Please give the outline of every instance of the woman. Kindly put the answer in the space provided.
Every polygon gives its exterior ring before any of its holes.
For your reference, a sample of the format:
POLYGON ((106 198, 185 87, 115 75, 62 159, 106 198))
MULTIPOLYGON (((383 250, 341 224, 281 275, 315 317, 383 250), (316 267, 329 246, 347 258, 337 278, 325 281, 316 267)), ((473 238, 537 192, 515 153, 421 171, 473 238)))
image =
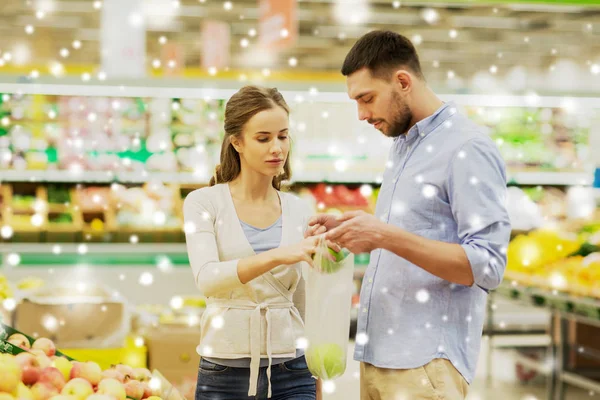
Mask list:
POLYGON ((201 356, 196 399, 229 399, 262 398, 306 400, 317 398, 317 382, 309 372, 302 348, 296 348, 296 341, 303 336, 304 302, 304 281, 302 277, 302 263, 311 263, 317 242, 317 237, 303 239, 305 224, 312 212, 298 197, 280 191, 281 181, 290 177, 289 108, 278 90, 246 86, 233 95, 226 105, 221 161, 209 186, 190 193, 184 202, 187 249, 196 284, 207 298, 207 308, 201 319, 201 338, 198 352, 201 356))

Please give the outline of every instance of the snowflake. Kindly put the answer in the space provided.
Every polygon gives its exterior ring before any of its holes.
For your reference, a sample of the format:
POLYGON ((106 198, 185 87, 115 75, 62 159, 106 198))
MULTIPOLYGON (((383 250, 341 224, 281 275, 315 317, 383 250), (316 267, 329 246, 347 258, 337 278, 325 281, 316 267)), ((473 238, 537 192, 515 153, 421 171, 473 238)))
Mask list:
POLYGON ((21 263, 21 258, 19 254, 15 253, 12 253, 7 256, 7 261, 10 266, 16 266, 21 263))
POLYGON ((427 322, 425 325, 426 330, 427 329, 431 329, 432 327, 431 323, 427 322))
POLYGON ((196 227, 195 223, 191 221, 188 221, 184 223, 184 232, 187 234, 191 234, 196 232, 196 227))
POLYGON ((212 318, 211 322, 211 326, 216 329, 220 329, 223 328, 225 322, 223 317, 221 316, 216 316, 212 318))
POLYGON ((461 159, 465 159, 466 157, 466 153, 464 151, 460 151, 458 154, 458 157, 461 159))
POLYGON ((42 324, 47 331, 51 332, 55 332, 58 328, 58 322, 57 318, 52 315, 47 314, 42 317, 42 324))
POLYGON ((84 255, 82 254, 86 254, 88 251, 88 246, 84 244, 80 244, 78 247, 78 253, 84 255))
POLYGON ((426 147, 426 151, 429 153, 433 152, 433 146, 429 145, 426 147))
POLYGON ((361 346, 365 345, 368 341, 368 336, 366 333, 362 332, 357 334, 356 335, 356 339, 355 337, 356 344, 360 345, 361 346))
POLYGON ((448 321, 448 316, 446 315, 445 314, 442 318, 443 321, 446 322, 448 321))
POLYGON ((170 304, 170 305, 173 309, 177 310, 183 307, 184 302, 182 297, 180 296, 175 296, 171 299, 170 304))
POLYGON ((477 185, 479 182, 477 178, 473 176, 473 177, 470 178, 470 183, 473 185, 477 185))
POLYGON ((447 128, 451 128, 453 124, 452 122, 448 120, 449 121, 444 122, 444 127, 447 128))
POLYGON ((5 299, 2 304, 5 310, 11 312, 15 309, 17 304, 16 300, 12 298, 7 298, 9 299, 5 299))
POLYGON ((335 392, 336 388, 336 386, 334 382, 332 381, 323 381, 322 388, 324 393, 331 394, 335 392))
POLYGON ((154 280, 153 275, 149 272, 145 272, 141 274, 139 280, 139 284, 143 286, 151 286, 154 280))
POLYGON ((425 198, 432 198, 436 195, 437 191, 436 187, 435 187, 432 185, 425 185, 422 190, 422 193, 425 198))
POLYGON ((306 337, 301 337, 296 340, 296 348, 299 349, 304 349, 308 348, 309 343, 306 337))
POLYGON ((415 177, 415 182, 418 183, 422 183, 424 182, 424 178, 422 174, 421 176, 420 174, 415 177))
POLYGON ((387 294, 388 293, 388 289, 387 287, 383 287, 381 290, 382 295, 383 294, 387 294))
POLYGON ((13 235, 14 232, 12 227, 7 225, 6 225, 1 228, 0 233, 3 239, 10 239, 13 235))
POLYGON ((391 328, 387 330, 388 335, 392 335, 394 333, 393 328, 392 330, 391 328))
POLYGON ((466 318, 467 323, 468 322, 471 322, 472 320, 472 316, 470 315, 469 314, 466 318))
POLYGON ((430 296, 430 295, 427 290, 423 289, 421 289, 416 293, 416 297, 417 301, 421 303, 425 303, 429 300, 430 296))
POLYGON ((397 216, 401 215, 405 213, 407 208, 405 203, 398 201, 397 201, 393 203, 391 209, 392 214, 397 216))

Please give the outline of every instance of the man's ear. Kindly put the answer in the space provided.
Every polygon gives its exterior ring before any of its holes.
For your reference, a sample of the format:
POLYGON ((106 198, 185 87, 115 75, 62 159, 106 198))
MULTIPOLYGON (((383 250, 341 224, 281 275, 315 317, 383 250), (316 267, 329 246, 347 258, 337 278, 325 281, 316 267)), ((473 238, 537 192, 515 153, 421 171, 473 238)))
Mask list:
POLYGON ((409 91, 412 89, 413 79, 412 75, 406 70, 402 69, 395 71, 394 80, 398 86, 401 91, 409 91))

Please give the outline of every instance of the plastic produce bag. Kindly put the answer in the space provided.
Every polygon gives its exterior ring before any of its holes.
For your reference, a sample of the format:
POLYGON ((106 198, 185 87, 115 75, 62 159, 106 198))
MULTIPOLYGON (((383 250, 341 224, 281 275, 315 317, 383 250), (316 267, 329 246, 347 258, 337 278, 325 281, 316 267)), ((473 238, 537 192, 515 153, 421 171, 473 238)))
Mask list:
POLYGON ((310 268, 305 274, 306 284, 306 296, 305 331, 307 343, 305 354, 308 366, 313 376, 325 380, 329 380, 339 377, 345 372, 347 357, 347 348, 349 340, 351 300, 354 288, 353 278, 354 270, 354 255, 343 248, 339 254, 328 248, 325 240, 321 239, 314 257, 314 268, 310 268))

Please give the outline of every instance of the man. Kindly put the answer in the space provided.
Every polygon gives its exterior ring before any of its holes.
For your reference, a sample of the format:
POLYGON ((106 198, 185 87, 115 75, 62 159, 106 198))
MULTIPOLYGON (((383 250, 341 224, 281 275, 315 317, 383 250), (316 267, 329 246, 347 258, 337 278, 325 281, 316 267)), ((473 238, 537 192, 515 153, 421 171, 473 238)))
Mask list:
POLYGON ((480 345, 487 293, 502 282, 511 227, 505 205, 506 181, 504 163, 494 143, 480 128, 458 112, 454 104, 442 102, 427 85, 414 47, 408 39, 393 32, 374 31, 365 35, 351 49, 343 64, 342 74, 346 76, 349 96, 357 102, 360 120, 366 120, 385 135, 394 139, 378 199, 375 216, 362 212, 349 212, 340 217, 321 215, 312 219, 307 235, 326 233, 326 238, 356 253, 371 252, 371 261, 363 279, 354 359, 361 362, 361 399, 405 400, 424 399, 464 399, 474 376, 480 345))

